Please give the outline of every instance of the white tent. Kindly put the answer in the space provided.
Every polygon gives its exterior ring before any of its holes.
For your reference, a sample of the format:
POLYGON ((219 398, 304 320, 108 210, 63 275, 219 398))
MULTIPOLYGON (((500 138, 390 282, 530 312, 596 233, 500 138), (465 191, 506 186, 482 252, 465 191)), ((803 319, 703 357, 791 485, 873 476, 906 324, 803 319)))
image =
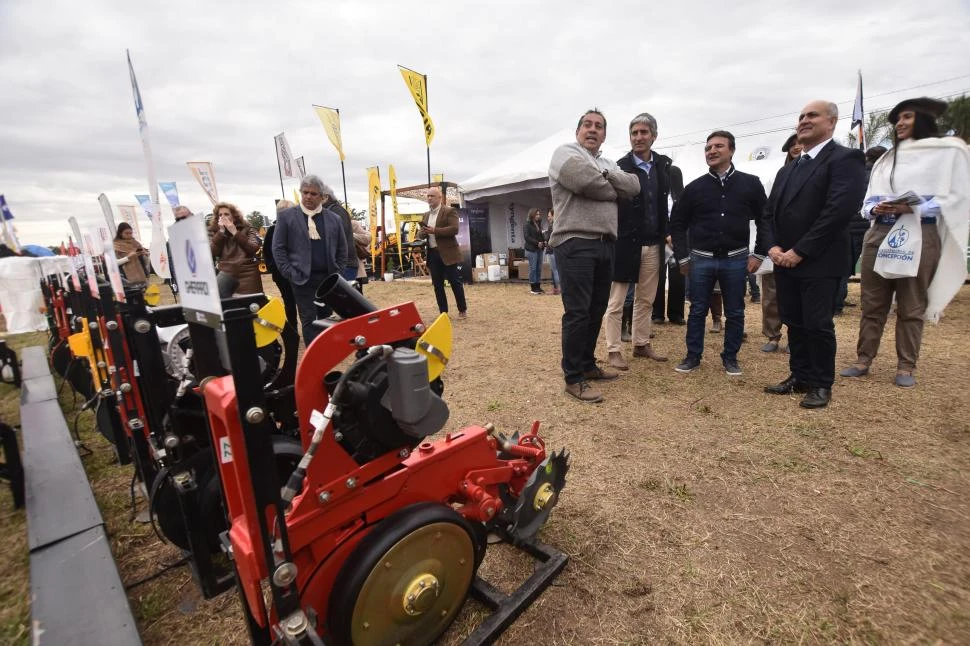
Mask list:
MULTIPOLYGON (((489 208, 490 233, 493 251, 522 246, 522 229, 529 207, 548 208, 551 204, 548 177, 549 162, 554 151, 560 145, 574 140, 575 132, 566 128, 471 178, 460 183, 465 201, 474 204, 487 204, 489 208)), ((790 133, 782 132, 737 138, 734 159, 736 169, 757 175, 769 190, 775 174, 783 163, 785 155, 780 148, 790 133)), ((666 142, 661 139, 655 149, 660 153, 670 156, 683 173, 685 184, 707 172, 703 149, 705 141, 683 141, 666 142)), ((605 144, 601 151, 607 158, 615 160, 626 154, 628 147, 615 145, 618 140, 605 144)))

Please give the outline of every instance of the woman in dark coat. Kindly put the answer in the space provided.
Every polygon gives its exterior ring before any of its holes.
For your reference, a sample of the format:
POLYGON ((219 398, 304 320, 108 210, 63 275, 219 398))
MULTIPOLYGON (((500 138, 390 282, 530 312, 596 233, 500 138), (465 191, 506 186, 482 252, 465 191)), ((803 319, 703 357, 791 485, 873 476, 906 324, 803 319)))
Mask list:
POLYGON ((261 241, 256 231, 246 221, 237 207, 232 204, 221 202, 214 207, 214 215, 209 225, 210 250, 220 272, 231 275, 240 282, 235 293, 244 294, 263 293, 263 287, 256 257, 261 246, 261 241))

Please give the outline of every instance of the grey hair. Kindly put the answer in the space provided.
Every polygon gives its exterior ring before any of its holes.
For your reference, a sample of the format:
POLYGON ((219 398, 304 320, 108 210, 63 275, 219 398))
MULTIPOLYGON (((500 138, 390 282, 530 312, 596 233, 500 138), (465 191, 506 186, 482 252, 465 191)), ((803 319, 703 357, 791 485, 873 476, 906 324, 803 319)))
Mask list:
POLYGON ((838 119, 839 114, 839 110, 837 104, 833 102, 826 102, 826 111, 828 115, 833 118, 838 119))
POLYGON ((634 126, 640 124, 648 126, 655 137, 658 132, 658 127, 656 119, 650 113, 643 112, 634 117, 630 122, 629 129, 632 130, 634 126))
MULTIPOLYGON (((330 190, 318 176, 313 174, 309 174, 303 178, 300 184, 301 191, 304 187, 311 186, 315 188, 323 195, 327 195, 329 190, 330 190)), ((329 194, 333 194, 331 190, 329 194)))

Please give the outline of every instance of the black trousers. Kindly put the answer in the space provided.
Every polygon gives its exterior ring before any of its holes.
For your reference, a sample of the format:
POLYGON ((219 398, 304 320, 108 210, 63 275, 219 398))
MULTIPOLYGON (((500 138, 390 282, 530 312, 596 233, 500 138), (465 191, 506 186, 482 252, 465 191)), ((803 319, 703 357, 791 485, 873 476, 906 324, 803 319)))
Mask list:
POLYGON ((685 293, 685 278, 678 269, 668 272, 669 268, 666 263, 662 263, 658 283, 657 293, 654 300, 652 315, 653 320, 664 320, 666 310, 666 318, 671 321, 683 321, 685 317, 684 313, 685 293), (669 289, 665 284, 665 280, 669 272, 669 289))
POLYGON ((426 262, 430 272, 434 291, 440 313, 448 313, 449 307, 444 285, 446 278, 451 285, 459 312, 465 312, 467 308, 461 277, 457 264, 449 265, 444 264, 439 252, 435 247, 427 250, 427 258, 426 262))
POLYGON ((608 305, 612 281, 613 241, 571 238, 555 247, 554 252, 560 276, 560 285, 564 310, 562 321, 562 367, 567 385, 583 381, 583 373, 596 367, 594 353, 603 318, 608 305))
POLYGON ((810 387, 831 388, 834 381, 836 350, 837 346, 833 318, 835 297, 840 281, 840 277, 801 278, 776 269, 774 273, 781 321, 789 328, 790 367, 791 373, 800 383, 810 387))

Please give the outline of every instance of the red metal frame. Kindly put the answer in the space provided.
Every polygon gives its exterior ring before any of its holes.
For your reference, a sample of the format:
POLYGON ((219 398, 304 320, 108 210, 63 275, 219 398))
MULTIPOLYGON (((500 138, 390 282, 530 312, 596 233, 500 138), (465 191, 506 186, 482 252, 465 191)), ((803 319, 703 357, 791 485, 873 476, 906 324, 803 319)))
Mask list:
MULTIPOLYGON (((303 490, 294 499, 286 517, 289 548, 298 569, 297 583, 302 604, 325 618, 332 584, 344 560, 376 523, 400 508, 419 502, 438 502, 451 506, 472 522, 487 522, 503 509, 499 486, 503 484, 517 498, 535 467, 547 457, 536 424, 512 446, 500 446, 489 430, 479 426, 467 427, 438 441, 421 443, 413 452, 395 450, 359 466, 334 438, 329 428, 307 473, 303 490), (509 458, 498 458, 500 448, 509 458)), ((272 608, 267 614, 260 582, 268 576, 249 468, 231 375, 207 381, 203 389, 216 454, 226 442, 231 449, 231 460, 218 459, 231 529, 229 533, 240 585, 252 617, 262 626, 279 620, 272 608)), ((322 411, 329 402, 323 377, 359 348, 417 338, 424 328, 414 304, 406 303, 337 323, 320 334, 307 350, 296 374, 295 394, 304 447, 308 446, 313 431, 308 420, 313 409, 322 411)))

